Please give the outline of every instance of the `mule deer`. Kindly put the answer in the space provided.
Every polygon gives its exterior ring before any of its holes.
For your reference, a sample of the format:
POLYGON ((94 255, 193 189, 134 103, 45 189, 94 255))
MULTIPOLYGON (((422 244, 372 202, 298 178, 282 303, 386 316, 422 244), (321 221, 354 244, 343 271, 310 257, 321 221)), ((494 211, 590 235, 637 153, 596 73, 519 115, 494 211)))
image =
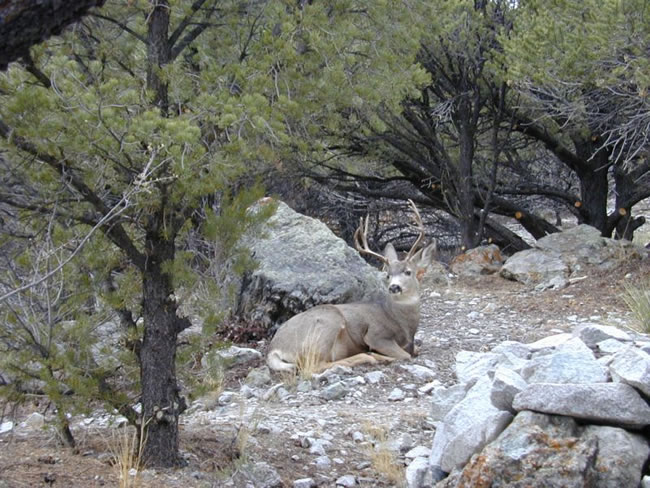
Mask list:
POLYGON ((355 246, 359 252, 374 256, 384 263, 389 275, 389 280, 385 295, 375 303, 357 303, 316 306, 291 318, 280 327, 270 343, 267 364, 272 370, 289 371, 297 369, 297 365, 309 355, 316 371, 321 371, 337 364, 348 366, 414 357, 414 338, 420 319, 420 281, 436 250, 435 242, 421 250, 417 250, 424 238, 424 227, 419 213, 414 203, 409 200, 420 235, 404 259, 400 261, 392 244, 388 244, 382 255, 370 250, 367 241, 368 218, 362 219, 354 236, 355 246))

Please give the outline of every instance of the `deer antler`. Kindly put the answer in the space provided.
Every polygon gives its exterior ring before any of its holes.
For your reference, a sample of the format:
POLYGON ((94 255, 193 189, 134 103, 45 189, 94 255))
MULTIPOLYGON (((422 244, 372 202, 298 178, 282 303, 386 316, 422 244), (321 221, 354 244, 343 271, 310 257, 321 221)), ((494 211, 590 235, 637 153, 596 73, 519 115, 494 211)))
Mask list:
POLYGON ((408 201, 415 214, 415 222, 417 226, 420 233, 414 244, 412 246, 407 255, 406 260, 411 259, 417 250, 417 249, 424 239, 425 235, 425 231, 421 216, 414 202, 410 198, 408 201))
POLYGON ((354 239, 355 247, 358 252, 367 254, 376 258, 380 260, 384 264, 388 265, 388 259, 384 256, 371 250, 368 245, 367 239, 368 225, 368 216, 360 218, 360 226, 356 230, 354 234, 354 239))

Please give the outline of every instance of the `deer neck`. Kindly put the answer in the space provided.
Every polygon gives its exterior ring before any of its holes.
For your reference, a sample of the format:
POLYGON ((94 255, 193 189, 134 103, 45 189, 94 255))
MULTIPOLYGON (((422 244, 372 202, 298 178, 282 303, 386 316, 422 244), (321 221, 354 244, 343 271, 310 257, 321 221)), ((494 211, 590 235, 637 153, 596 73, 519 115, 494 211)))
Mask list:
POLYGON ((396 300, 388 294, 383 302, 382 306, 387 315, 402 327, 414 331, 418 327, 420 319, 420 300, 418 296, 414 296, 407 300, 396 300))

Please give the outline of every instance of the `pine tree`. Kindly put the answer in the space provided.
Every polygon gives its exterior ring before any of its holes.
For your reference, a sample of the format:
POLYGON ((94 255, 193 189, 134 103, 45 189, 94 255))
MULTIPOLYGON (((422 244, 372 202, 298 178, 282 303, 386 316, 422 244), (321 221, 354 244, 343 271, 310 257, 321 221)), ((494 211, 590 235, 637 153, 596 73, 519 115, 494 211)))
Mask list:
POLYGON ((226 192, 239 176, 322 147, 353 113, 365 111, 379 103, 398 108, 401 97, 412 92, 423 74, 414 62, 418 36, 413 31, 419 2, 404 0, 397 9, 392 2, 340 0, 331 2, 178 0, 107 2, 106 6, 63 35, 35 48, 22 64, 13 64, 0 79, 0 134, 8 170, 0 194, 0 202, 13 206, 29 219, 54 218, 59 224, 80 233, 79 246, 98 250, 88 264, 91 272, 106 280, 118 273, 119 281, 106 298, 134 333, 129 345, 136 355, 140 369, 142 420, 147 427, 144 457, 150 465, 171 466, 179 463, 178 419, 187 406, 178 384, 175 364, 177 335, 191 324, 179 314, 178 290, 193 286, 192 260, 198 258, 183 246, 187 235, 202 229, 200 216, 218 192, 226 192), (142 329, 134 318, 142 316, 142 329))

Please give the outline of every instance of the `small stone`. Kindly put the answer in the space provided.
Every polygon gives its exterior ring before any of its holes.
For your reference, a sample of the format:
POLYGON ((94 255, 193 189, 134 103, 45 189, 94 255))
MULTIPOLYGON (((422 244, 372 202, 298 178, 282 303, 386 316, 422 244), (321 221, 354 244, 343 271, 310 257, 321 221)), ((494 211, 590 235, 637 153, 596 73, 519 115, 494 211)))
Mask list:
POLYGON ((261 387, 270 384, 272 380, 269 368, 267 366, 263 366, 263 367, 252 369, 248 374, 244 382, 248 385, 252 387, 261 387))
POLYGON ((311 478, 302 478, 304 479, 299 479, 294 481, 293 484, 293 488, 313 488, 317 486, 315 481, 311 478))
POLYGON ((365 439, 364 434, 358 431, 356 431, 352 433, 352 437, 353 441, 359 443, 359 442, 363 442, 365 439))
POLYGON ((388 398, 389 401, 400 401, 404 400, 405 396, 405 392, 399 388, 394 388, 389 395, 388 398))
POLYGON ((316 458, 314 462, 316 466, 322 468, 326 468, 331 466, 331 461, 329 457, 324 455, 316 458))
POLYGON ((339 381, 328 386, 320 392, 319 396, 324 399, 328 401, 336 400, 340 399, 344 397, 348 394, 348 389, 343 382, 339 381))
POLYGON ((336 486, 351 487, 356 485, 357 484, 357 480, 355 476, 353 475, 344 475, 336 480, 336 486))
POLYGON ((381 371, 370 371, 364 375, 365 379, 371 384, 376 384, 380 382, 385 378, 385 374, 381 371))
POLYGON ((7 422, 2 422, 0 425, 0 434, 8 432, 12 430, 14 426, 14 423, 11 421, 5 421, 7 422))
POLYGON ((436 375, 432 370, 424 366, 419 365, 415 364, 405 364, 400 367, 407 371, 416 378, 420 380, 426 381, 430 381, 434 379, 436 375))

